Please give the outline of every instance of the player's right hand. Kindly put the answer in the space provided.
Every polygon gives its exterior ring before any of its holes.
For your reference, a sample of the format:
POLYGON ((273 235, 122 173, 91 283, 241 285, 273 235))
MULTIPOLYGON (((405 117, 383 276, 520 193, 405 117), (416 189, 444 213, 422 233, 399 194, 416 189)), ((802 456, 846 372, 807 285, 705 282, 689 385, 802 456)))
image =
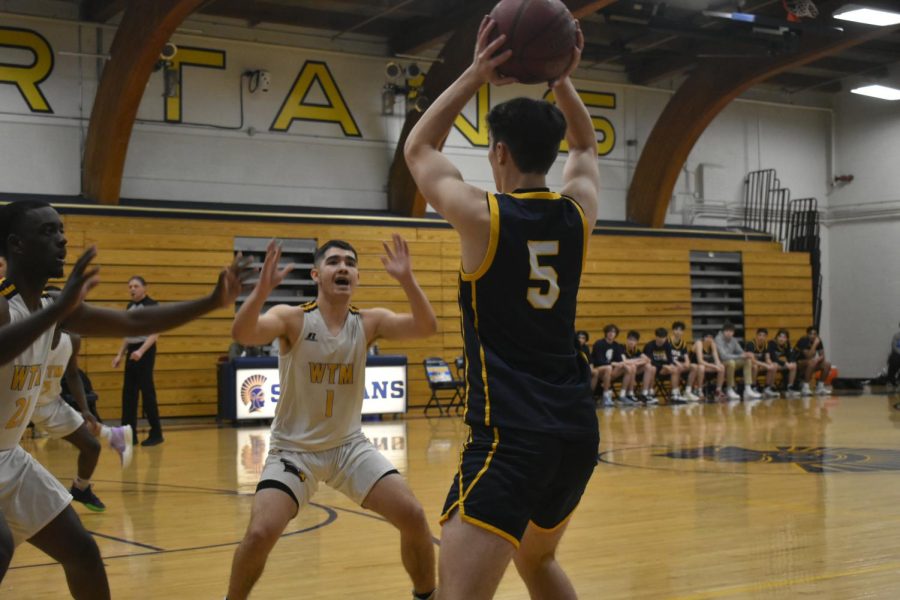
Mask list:
POLYGON ((497 72, 497 68, 508 60, 512 55, 512 49, 507 49, 497 54, 507 39, 506 34, 501 34, 492 41, 489 41, 491 31, 497 26, 497 22, 487 14, 480 24, 477 38, 473 63, 473 68, 481 80, 498 86, 517 82, 515 78, 502 76, 497 72))
POLYGON ((263 264, 260 270, 259 279, 256 287, 262 292, 268 294, 281 284, 289 273, 293 270, 295 265, 291 263, 279 268, 279 263, 282 252, 281 244, 272 239, 267 246, 266 256, 263 264))
POLYGON ((56 297, 55 305, 61 310, 60 321, 76 310, 84 300, 88 292, 99 283, 99 267, 91 266, 91 262, 96 257, 97 251, 95 246, 90 246, 77 260, 62 290, 56 297))
POLYGON ((122 359, 122 355, 116 355, 118 356, 114 357, 111 363, 112 368, 118 368, 119 365, 122 359))

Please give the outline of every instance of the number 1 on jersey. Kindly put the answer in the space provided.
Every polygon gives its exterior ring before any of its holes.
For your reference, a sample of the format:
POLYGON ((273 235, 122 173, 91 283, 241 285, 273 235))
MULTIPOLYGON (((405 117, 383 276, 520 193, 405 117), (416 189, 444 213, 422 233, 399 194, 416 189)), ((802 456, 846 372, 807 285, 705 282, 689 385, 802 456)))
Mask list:
POLYGON ((333 413, 334 390, 326 390, 326 398, 325 417, 332 417, 333 413))
POLYGON ((546 292, 542 292, 541 287, 528 287, 527 300, 535 309, 551 309, 558 300, 560 293, 558 282, 558 272, 551 266, 542 266, 539 262, 539 256, 556 256, 559 252, 559 241, 527 241, 530 264, 530 280, 547 281, 549 285, 546 292))

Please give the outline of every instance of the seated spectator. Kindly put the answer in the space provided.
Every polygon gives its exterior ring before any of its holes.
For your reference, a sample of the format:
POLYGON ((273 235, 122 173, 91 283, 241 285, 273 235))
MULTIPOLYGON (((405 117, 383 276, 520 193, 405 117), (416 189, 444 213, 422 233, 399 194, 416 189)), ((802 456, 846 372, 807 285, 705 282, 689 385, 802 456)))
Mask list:
POLYGON ((770 359, 777 367, 782 374, 782 378, 785 383, 785 397, 789 398, 801 395, 795 388, 795 382, 797 371, 797 365, 795 357, 795 353, 791 345, 789 337, 789 332, 785 329, 779 329, 775 340, 769 342, 768 353, 770 359))
POLYGON ((726 322, 716 337, 715 341, 720 359, 725 366, 727 379, 726 396, 731 400, 740 400, 741 396, 735 391, 735 372, 737 367, 743 367, 743 376, 745 384, 744 397, 747 400, 760 398, 760 395, 751 388, 752 378, 752 366, 750 353, 745 351, 738 340, 734 337, 735 329, 733 324, 726 322))
POLYGON ((583 330, 578 330, 576 333, 576 348, 586 356, 584 357, 590 358, 591 354, 591 349, 588 343, 590 338, 588 332, 583 330))
POLYGON ((622 402, 627 401, 626 389, 635 375, 636 365, 626 364, 624 360, 625 347, 615 341, 619 331, 618 326, 609 323, 604 329, 604 338, 596 341, 591 352, 592 372, 592 389, 596 390, 598 381, 602 378, 603 388, 602 406, 613 406, 612 381, 623 377, 623 381, 619 396, 622 402))
MULTIPOLYGON (((691 389, 691 383, 695 378, 697 370, 697 365, 692 364, 690 357, 690 347, 687 341, 684 337, 685 325, 682 321, 677 321, 672 324, 672 334, 669 340, 673 360, 673 364, 679 371, 679 378, 685 375, 686 383, 684 399, 690 402, 695 402, 699 400, 699 396, 695 395, 691 389)), ((673 397, 675 391, 673 387, 673 397)))
POLYGON ((745 349, 751 355, 752 375, 752 383, 756 383, 760 374, 765 374, 766 378, 766 386, 762 393, 767 397, 779 397, 779 393, 774 390, 775 377, 778 371, 778 368, 769 356, 769 343, 767 338, 768 332, 767 328, 758 328, 754 339, 746 343, 745 349))
POLYGON ((813 395, 809 385, 814 374, 818 372, 820 374, 816 387, 816 395, 828 395, 832 391, 826 387, 824 382, 831 369, 831 364, 826 358, 824 346, 814 325, 807 328, 807 329, 807 335, 798 340, 796 347, 798 370, 801 374, 802 380, 801 395, 806 396, 813 395))
POLYGON ((727 398, 723 390, 726 369, 720 359, 714 337, 712 333, 706 333, 702 339, 695 342, 693 352, 695 361, 698 367, 698 372, 695 376, 696 396, 705 396, 702 389, 706 375, 715 373, 716 377, 715 400, 720 401, 727 398))
POLYGON ((648 405, 658 404, 653 389, 656 373, 656 369, 652 365, 650 360, 642 351, 638 344, 640 337, 639 331, 631 330, 627 335, 624 357, 625 364, 634 366, 635 374, 631 379, 626 398, 632 403, 637 401, 634 392, 637 376, 643 373, 643 386, 640 398, 648 405))
POLYGON ((647 343, 644 348, 644 353, 650 360, 652 365, 656 370, 658 375, 669 375, 671 379, 671 387, 672 391, 670 401, 674 404, 681 404, 685 402, 681 396, 679 388, 680 382, 680 368, 674 364, 671 345, 668 340, 668 331, 664 328, 658 328, 655 332, 655 339, 647 343))

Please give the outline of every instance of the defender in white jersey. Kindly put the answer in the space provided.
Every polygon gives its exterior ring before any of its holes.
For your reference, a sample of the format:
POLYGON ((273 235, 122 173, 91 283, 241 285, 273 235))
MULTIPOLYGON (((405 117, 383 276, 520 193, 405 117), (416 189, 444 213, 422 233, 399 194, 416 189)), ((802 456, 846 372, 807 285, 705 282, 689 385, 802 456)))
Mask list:
POLYGON ((31 421, 40 429, 47 431, 51 437, 64 439, 79 449, 77 474, 69 491, 74 499, 93 512, 104 512, 106 507, 93 491, 90 480, 99 460, 101 445, 96 436, 108 439, 110 446, 119 454, 123 468, 130 462, 132 451, 132 432, 130 426, 110 427, 100 424, 90 411, 79 373, 77 358, 80 347, 80 336, 62 331, 57 327, 48 357, 40 393, 31 421), (80 408, 80 412, 72 408, 61 396, 63 376, 74 399, 80 408))
POLYGON ((356 503, 379 514, 401 531, 401 560, 412 581, 414 598, 433 598, 435 587, 433 538, 421 506, 395 468, 374 447, 360 431, 367 346, 379 338, 393 339, 426 337, 436 332, 436 317, 429 302, 413 276, 406 242, 395 234, 392 247, 384 244, 386 256, 381 258, 388 273, 400 283, 410 303, 411 314, 397 314, 383 308, 357 310, 349 303, 359 280, 356 251, 346 242, 331 240, 316 251, 312 276, 318 287, 317 301, 301 306, 279 305, 260 315, 265 300, 294 266, 278 267, 281 251, 274 241, 270 243, 258 283, 234 319, 233 336, 242 345, 264 345, 278 338, 281 393, 272 429, 271 450, 258 485, 247 533, 235 553, 227 597, 231 600, 245 599, 262 573, 267 557, 290 520, 308 503, 321 481, 345 494, 356 503))
MULTIPOLYGON (((0 285, 0 400, 0 511, 16 545, 26 540, 62 565, 71 595, 77 599, 108 599, 110 595, 105 569, 96 543, 69 504, 71 499, 67 490, 29 454, 17 444, 34 412, 56 326, 85 335, 115 337, 159 332, 176 327, 215 309, 233 304, 240 292, 241 280, 250 274, 239 255, 230 266, 221 272, 215 289, 203 298, 156 307, 133 314, 94 307, 84 301, 85 295, 99 281, 98 269, 90 265, 97 253, 92 246, 77 260, 61 292, 53 298, 41 296, 49 278, 63 277, 67 243, 60 215, 46 202, 26 200, 13 202, 0 207, 0 252, 8 261, 7 276, 0 285)), ((9 545, 3 541, 5 528, 0 527, 0 568, 9 545)))

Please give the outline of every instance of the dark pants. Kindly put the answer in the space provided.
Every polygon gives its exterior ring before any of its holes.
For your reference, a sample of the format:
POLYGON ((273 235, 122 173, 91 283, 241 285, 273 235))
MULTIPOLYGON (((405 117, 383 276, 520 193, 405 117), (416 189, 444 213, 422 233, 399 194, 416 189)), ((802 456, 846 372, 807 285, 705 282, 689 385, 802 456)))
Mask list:
POLYGON ((156 346, 151 346, 138 362, 130 359, 130 354, 140 348, 142 344, 129 344, 125 358, 125 371, 122 395, 122 425, 131 425, 136 440, 138 413, 138 392, 143 398, 143 410, 150 424, 149 438, 162 438, 162 433, 155 388, 153 380, 153 371, 155 362, 156 346))
POLYGON ((888 373, 887 377, 888 381, 896 384, 898 381, 898 375, 900 375, 900 353, 892 352, 889 358, 888 365, 888 373))

